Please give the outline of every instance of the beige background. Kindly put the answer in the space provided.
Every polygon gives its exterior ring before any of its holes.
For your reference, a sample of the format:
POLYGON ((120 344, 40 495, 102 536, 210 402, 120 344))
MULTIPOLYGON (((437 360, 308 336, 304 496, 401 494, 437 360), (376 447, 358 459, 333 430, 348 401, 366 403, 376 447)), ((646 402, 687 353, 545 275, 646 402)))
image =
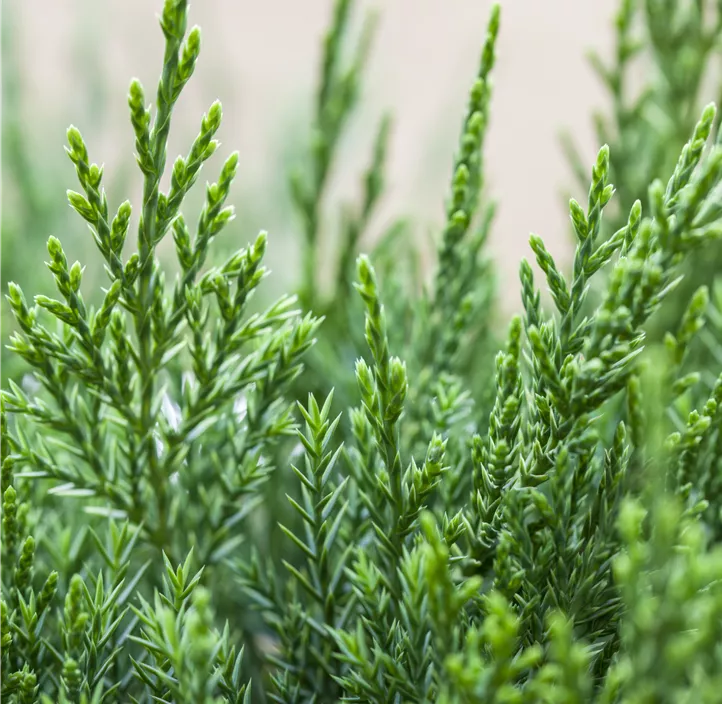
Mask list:
MULTIPOLYGON (((615 0, 508 0, 502 3, 502 22, 492 108, 492 122, 487 141, 488 184, 501 205, 490 246, 501 267, 503 303, 516 306, 518 260, 529 252, 526 241, 531 230, 540 234, 562 262, 568 263, 568 225, 562 195, 573 183, 557 138, 560 128, 570 128, 590 166, 597 148, 591 125, 592 110, 606 107, 606 96, 584 57, 591 47, 608 57, 612 46, 615 0)), ((221 131, 222 155, 236 148, 242 153, 237 199, 250 228, 265 227, 271 235, 271 259, 277 269, 296 254, 289 240, 296 223, 288 216, 284 167, 306 142, 322 34, 330 16, 332 0, 201 0, 191 5, 191 23, 202 26, 204 44, 197 72, 180 104, 169 157, 186 150, 203 110, 218 96, 224 104, 225 121, 221 131)), ((388 108, 394 115, 394 126, 388 175, 389 192, 371 237, 395 214, 413 214, 420 237, 437 236, 466 91, 475 73, 490 6, 487 0, 380 0, 358 3, 357 29, 366 8, 380 9, 378 34, 366 76, 363 106, 345 141, 331 197, 354 198, 378 117, 388 108)), ((125 99, 129 77, 138 75, 151 99, 162 55, 162 38, 156 19, 162 0, 32 0, 5 0, 5 9, 14 15, 13 32, 28 82, 20 107, 29 124, 39 124, 33 146, 61 159, 65 128, 74 121, 89 141, 92 159, 105 162, 108 175, 127 165, 132 143, 125 99), (94 94, 88 87, 89 81, 104 86, 94 94)), ((111 200, 137 195, 138 177, 129 169, 135 191, 115 194, 109 181, 111 200)), ((63 171, 72 186, 72 165, 68 162, 63 171)), ((205 175, 210 179, 218 167, 218 160, 205 175)), ((333 231, 334 210, 330 210, 329 232, 333 231)), ((244 242, 255 233, 243 231, 244 242)))

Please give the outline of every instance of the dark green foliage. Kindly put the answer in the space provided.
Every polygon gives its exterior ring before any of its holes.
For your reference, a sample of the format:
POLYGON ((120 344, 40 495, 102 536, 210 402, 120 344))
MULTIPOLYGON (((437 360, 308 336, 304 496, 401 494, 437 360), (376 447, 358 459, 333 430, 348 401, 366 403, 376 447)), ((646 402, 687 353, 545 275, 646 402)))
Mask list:
POLYGON ((532 234, 530 245, 552 297, 546 310, 526 258, 520 268, 522 315, 511 318, 503 346, 493 341, 490 265, 483 252, 494 209, 483 197, 483 147, 500 14, 493 8, 454 163, 436 270, 428 292, 394 261, 412 256, 391 232, 371 257, 356 254, 382 188, 388 121, 381 122, 359 210, 348 210, 332 300, 319 287, 323 195, 336 145, 354 104, 367 39, 347 69, 340 56, 352 3, 339 0, 326 42, 309 168, 290 180, 304 235, 304 274, 297 311, 291 296, 259 309, 251 301, 264 276, 265 233, 220 264, 212 265, 212 244, 234 215, 227 201, 239 158, 227 158, 193 228, 181 214, 184 198, 217 145, 221 105, 211 106, 187 155, 174 160, 168 193, 162 191, 171 114, 199 56, 200 30, 187 30, 186 0, 167 0, 160 20, 167 48, 153 113, 137 80, 131 83, 129 103, 136 155, 144 186, 135 251, 123 250, 133 219, 130 202, 111 209, 102 185, 103 175, 77 128, 68 129, 68 149, 81 189, 67 192, 71 206, 89 225, 109 281, 96 308, 84 301, 82 264, 70 264, 58 239, 48 240, 49 267, 60 297, 36 295, 31 305, 19 285, 10 284, 8 299, 18 325, 11 348, 33 371, 34 383, 10 381, 2 397, 2 696, 10 702, 442 702, 449 704, 716 702, 722 685, 721 457, 722 453, 721 288, 697 285, 663 338, 648 340, 647 324, 678 295, 690 260, 719 246, 722 149, 712 104, 690 126, 674 160, 640 184, 625 171, 637 146, 602 146, 592 167, 587 202, 569 201, 576 245, 571 273, 562 272, 540 238, 532 234), (172 235, 179 264, 171 285, 157 257, 158 244, 172 235), (620 181, 622 215, 606 214, 616 201, 612 180, 620 181))

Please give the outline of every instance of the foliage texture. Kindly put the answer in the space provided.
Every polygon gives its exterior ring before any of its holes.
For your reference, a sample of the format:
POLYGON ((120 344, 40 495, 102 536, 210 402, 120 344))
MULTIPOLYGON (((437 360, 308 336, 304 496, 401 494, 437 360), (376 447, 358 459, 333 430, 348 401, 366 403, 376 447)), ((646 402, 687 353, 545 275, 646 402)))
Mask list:
MULTIPOLYGON (((309 157, 288 179, 304 242, 301 290, 260 307, 253 301, 265 277, 266 233, 216 264, 213 247, 235 215, 228 196, 241 159, 232 153, 209 184, 197 223, 186 222, 183 202, 218 145, 222 106, 211 104, 187 153, 167 163, 172 115, 200 55, 200 29, 188 27, 187 0, 167 0, 159 17, 166 48, 152 111, 139 81, 131 81, 127 101, 144 195, 135 212, 129 201, 110 207, 103 174, 78 128, 68 129, 66 150, 79 182, 67 201, 89 227, 108 280, 94 306, 82 263, 70 263, 59 239, 49 238, 47 266, 58 294, 29 296, 12 282, 7 296, 16 324, 10 349, 33 373, 9 382, 2 396, 2 590, 0 636, 3 699, 16 703, 442 702, 446 704, 620 704, 717 702, 722 684, 722 354, 722 288, 713 282, 684 291, 685 274, 703 252, 718 251, 721 228, 722 145, 714 104, 697 110, 697 90, 686 90, 710 60, 717 30, 702 29, 702 3, 681 3, 672 30, 654 19, 669 3, 647 2, 647 24, 671 93, 685 84, 685 94, 671 98, 660 88, 651 99, 674 122, 680 141, 673 159, 654 156, 635 116, 617 141, 602 147, 584 180, 587 199, 568 203, 576 245, 571 272, 562 272, 540 237, 531 235, 529 246, 551 296, 545 307, 530 262, 520 262, 521 313, 510 320, 502 343, 491 326, 494 272, 484 250, 495 210, 484 194, 484 147, 501 10, 491 12, 453 163, 433 278, 427 283, 397 261, 411 259, 407 225, 392 226, 369 257, 358 251, 383 190, 389 120, 381 119, 358 207, 346 206, 331 296, 319 280, 324 196, 337 145, 354 106, 373 24, 369 22, 349 65, 343 51, 353 3, 338 0, 326 35, 309 157), (695 45, 692 79, 661 50, 677 41, 695 45), (649 335, 650 322, 681 299, 684 306, 660 335, 649 335), (161 265, 157 248, 172 238, 176 268, 161 265)), ((620 67, 631 50, 626 33, 635 5, 625 1, 619 14, 620 67)))

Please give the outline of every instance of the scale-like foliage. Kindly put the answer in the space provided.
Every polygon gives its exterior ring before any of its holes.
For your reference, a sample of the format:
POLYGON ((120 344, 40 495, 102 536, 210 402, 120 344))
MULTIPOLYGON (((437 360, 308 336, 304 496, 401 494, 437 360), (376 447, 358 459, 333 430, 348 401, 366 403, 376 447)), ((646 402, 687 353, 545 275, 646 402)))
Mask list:
POLYGON ((32 381, 11 381, 2 398, 2 696, 10 702, 406 702, 460 704, 715 702, 720 692, 722 396, 720 286, 697 286, 660 343, 645 334, 649 321, 667 306, 695 252, 720 247, 722 149, 712 104, 703 110, 663 181, 650 177, 612 229, 605 226, 616 189, 634 189, 612 147, 602 146, 592 168, 586 205, 569 201, 576 244, 571 273, 562 271, 538 235, 529 241, 552 298, 544 307, 528 261, 519 267, 523 314, 512 318, 502 350, 492 359, 489 264, 481 252, 494 209, 484 201, 482 155, 500 14, 494 7, 462 129, 432 288, 421 296, 389 262, 392 234, 372 257, 355 255, 382 190, 387 121, 381 124, 360 210, 347 216, 333 307, 319 289, 323 197, 336 147, 354 105, 366 40, 348 69, 340 61, 352 3, 339 0, 325 45, 309 173, 298 172, 290 181, 304 232, 304 275, 298 312, 290 296, 259 310, 249 302, 264 276, 265 235, 214 267, 210 245, 234 216, 226 202, 240 157, 227 158, 193 229, 182 216, 182 202, 217 145, 221 105, 211 106, 188 153, 173 162, 168 193, 161 191, 172 111, 199 55, 200 32, 188 29, 186 0, 167 0, 160 20, 167 47, 153 113, 137 80, 130 85, 129 105, 143 187, 136 252, 124 247, 133 217, 130 202, 111 210, 102 186, 103 174, 77 129, 68 130, 68 149, 81 189, 67 192, 71 207, 88 223, 110 281, 97 310, 83 300, 83 265, 69 263, 58 239, 48 240, 49 267, 60 297, 35 296, 32 306, 19 285, 9 285, 9 301, 18 324, 11 347, 33 370, 32 381), (172 235, 179 264, 171 286, 156 254, 159 243, 172 235))
MULTIPOLYGON (((594 126, 598 142, 610 144, 610 175, 616 186, 616 196, 607 218, 604 236, 609 236, 623 227, 634 202, 640 199, 646 212, 653 205, 647 197, 647 186, 657 178, 667 178, 692 130, 704 103, 704 95, 710 95, 718 100, 722 97, 722 83, 719 72, 722 67, 722 12, 718 0, 620 0, 614 23, 616 41, 612 60, 607 65, 595 51, 589 55, 591 65, 609 96, 611 104, 608 114, 598 110, 594 115, 594 126), (644 76, 641 86, 636 86, 640 71, 644 76)), ((653 340, 662 339, 666 331, 677 325, 695 288, 702 284, 710 286, 714 280, 720 264, 716 249, 708 247, 691 254, 683 270, 687 276, 666 306, 656 314, 646 327, 653 340)), ((583 162, 569 137, 565 135, 563 143, 579 186, 584 186, 586 178, 583 162)), ((719 216, 719 198, 709 204, 714 218, 719 216)), ((719 115, 714 129, 719 128, 719 115)))

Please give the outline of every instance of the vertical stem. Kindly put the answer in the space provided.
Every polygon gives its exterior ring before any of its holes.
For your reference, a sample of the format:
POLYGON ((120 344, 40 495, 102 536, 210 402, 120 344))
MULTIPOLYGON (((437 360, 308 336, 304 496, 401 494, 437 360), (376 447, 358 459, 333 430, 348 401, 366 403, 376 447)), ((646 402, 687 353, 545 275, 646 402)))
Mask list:
POLYGON ((160 181, 165 167, 167 141, 173 104, 172 93, 177 69, 179 40, 168 37, 166 45, 163 72, 158 89, 156 118, 151 137, 154 170, 145 176, 142 214, 138 233, 141 268, 139 275, 137 308, 135 322, 139 343, 139 374, 141 382, 141 404, 140 427, 145 434, 141 446, 145 448, 152 488, 156 499, 158 523, 154 531, 154 543, 160 548, 167 549, 168 535, 168 505, 167 478, 159 464, 153 436, 155 421, 152 410, 152 405, 155 391, 152 347, 151 316, 153 297, 153 271, 155 259, 154 250, 157 239, 157 213, 160 181))
POLYGON ((305 311, 312 310, 317 302, 315 299, 317 260, 318 220, 318 213, 322 195, 322 184, 315 194, 306 216, 305 237, 305 246, 303 252, 303 260, 302 283, 300 301, 305 311))

